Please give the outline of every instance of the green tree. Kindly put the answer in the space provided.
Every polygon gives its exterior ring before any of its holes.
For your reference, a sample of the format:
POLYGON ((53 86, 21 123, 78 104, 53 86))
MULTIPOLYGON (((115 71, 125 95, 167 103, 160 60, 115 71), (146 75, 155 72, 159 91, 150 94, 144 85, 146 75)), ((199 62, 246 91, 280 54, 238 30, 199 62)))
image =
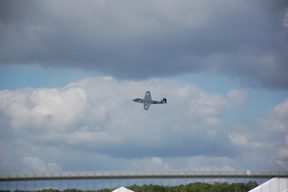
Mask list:
MULTIPOLYGON (((222 182, 214 182, 214 184, 204 183, 200 182, 190 183, 186 185, 171 186, 153 185, 152 184, 148 185, 141 185, 143 186, 133 185, 127 187, 127 188, 136 192, 245 192, 250 190, 258 186, 257 182, 253 181, 250 180, 249 182, 245 183, 234 183, 230 184, 226 182, 220 183, 222 182)), ((20 190, 18 189, 13 192, 96 192, 95 190, 86 190, 86 191, 73 188, 71 189, 66 189, 62 191, 61 191, 57 189, 44 189, 35 191, 25 190, 20 190)), ((108 188, 104 189, 97 190, 97 192, 109 192, 110 192, 117 188, 107 189, 108 188)), ((0 190, 0 192, 11 192, 8 190, 0 190)))
POLYGON ((258 183, 255 181, 250 180, 247 184, 246 182, 246 186, 245 190, 248 191, 258 186, 258 183))

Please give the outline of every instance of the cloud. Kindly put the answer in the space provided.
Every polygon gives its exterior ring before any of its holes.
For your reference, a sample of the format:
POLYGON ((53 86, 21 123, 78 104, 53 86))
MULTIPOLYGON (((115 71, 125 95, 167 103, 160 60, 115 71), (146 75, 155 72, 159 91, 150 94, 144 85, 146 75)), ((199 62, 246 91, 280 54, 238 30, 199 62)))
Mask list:
POLYGON ((288 27, 288 10, 286 7, 285 12, 285 13, 283 17, 283 25, 286 27, 288 27))
POLYGON ((285 133, 287 131, 288 127, 287 128, 288 122, 287 118, 288 112, 288 101, 287 97, 284 101, 277 105, 273 107, 271 111, 267 114, 265 118, 263 118, 259 119, 259 125, 265 130, 281 132, 285 133))
POLYGON ((255 168, 259 166, 266 166, 270 165, 274 170, 278 166, 283 170, 287 170, 287 157, 286 153, 287 149, 288 126, 287 117, 288 107, 287 103, 288 103, 287 97, 285 100, 271 108, 265 115, 259 118, 252 124, 240 124, 233 126, 233 130, 229 134, 232 143, 237 146, 241 148, 242 154, 241 152, 242 157, 238 156, 239 160, 245 156, 250 157, 245 160, 248 164, 256 160, 261 160, 261 164, 254 167, 255 168), (257 155, 254 154, 257 150, 257 155))
POLYGON ((145 168, 147 170, 171 170, 171 168, 167 162, 163 162, 165 161, 161 158, 159 157, 152 157, 150 158, 145 158, 140 160, 138 159, 131 160, 131 166, 132 168, 138 170, 136 169, 141 169, 145 168))
POLYGON ((27 157, 23 158, 22 162, 24 169, 24 171, 43 172, 51 172, 62 171, 57 163, 49 163, 47 164, 45 163, 41 160, 37 158, 28 156, 30 157, 27 157))
POLYGON ((248 141, 249 140, 245 137, 240 135, 236 135, 233 137, 231 137, 231 141, 235 144, 240 146, 249 147, 251 148, 252 147, 254 148, 261 147, 261 143, 252 142, 248 141))
POLYGON ((187 158, 187 167, 192 170, 211 171, 235 171, 235 168, 231 167, 232 163, 233 165, 233 160, 229 158, 225 157, 221 157, 221 156, 213 158, 208 158, 205 156, 197 156, 193 157, 187 158))
POLYGON ((287 3, 277 1, 241 1, 232 3, 226 0, 216 1, 206 0, 189 1, 185 0, 177 1, 147 1, 138 3, 128 0, 119 2, 115 1, 86 1, 85 3, 77 1, 54 1, 42 2, 31 0, 23 2, 14 0, 7 2, 2 2, 0 19, 1 31, 0 43, 1 47, 0 65, 39 65, 44 67, 63 68, 71 68, 91 70, 121 79, 132 80, 147 79, 152 77, 171 76, 189 73, 205 72, 221 74, 241 79, 244 84, 251 86, 259 86, 280 89, 287 89, 287 48, 287 36, 281 35, 285 30, 279 16, 284 14, 287 3))
POLYGON ((265 120, 261 119, 250 125, 231 125, 223 120, 224 113, 232 113, 234 108, 244 108, 247 95, 243 90, 232 90, 225 95, 207 93, 194 85, 173 80, 155 79, 140 81, 117 80, 111 77, 100 77, 96 78, 87 78, 60 88, 26 88, 13 91, 3 89, 0 93, 1 155, 0 172, 39 171, 54 171, 58 170, 67 171, 100 170, 145 170, 158 169, 165 170, 180 169, 187 170, 191 169, 216 170, 251 169, 256 170, 279 169, 280 164, 275 161, 284 161, 283 151, 287 143, 287 138, 274 139, 287 132, 287 128, 271 129, 268 125, 276 121, 280 125, 286 122, 287 111, 286 100, 273 108, 265 120), (150 90, 154 99, 168 98, 168 104, 164 105, 151 106, 148 111, 143 110, 143 106, 130 100, 137 97, 144 97, 145 90, 150 90), (262 158, 266 160, 259 164, 258 160, 262 158), (219 163, 223 160, 228 164, 219 163))
POLYGON ((277 105, 273 107, 269 113, 268 114, 267 113, 265 118, 261 118, 258 122, 259 126, 261 126, 262 130, 263 130, 271 134, 273 139, 278 139, 278 140, 277 144, 274 144, 270 139, 270 144, 273 149, 272 153, 275 154, 275 158, 277 162, 283 169, 287 170, 288 161, 287 154, 287 149, 288 145, 287 141, 288 135, 288 121, 286 117, 287 117, 288 113, 288 101, 287 97, 284 101, 277 105))

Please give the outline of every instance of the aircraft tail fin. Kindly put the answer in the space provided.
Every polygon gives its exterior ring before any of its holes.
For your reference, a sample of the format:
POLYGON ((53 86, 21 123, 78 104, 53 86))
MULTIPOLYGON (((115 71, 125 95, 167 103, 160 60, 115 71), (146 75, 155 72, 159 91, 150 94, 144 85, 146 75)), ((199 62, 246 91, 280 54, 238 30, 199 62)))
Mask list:
POLYGON ((161 101, 161 103, 167 103, 167 99, 164 97, 161 101))

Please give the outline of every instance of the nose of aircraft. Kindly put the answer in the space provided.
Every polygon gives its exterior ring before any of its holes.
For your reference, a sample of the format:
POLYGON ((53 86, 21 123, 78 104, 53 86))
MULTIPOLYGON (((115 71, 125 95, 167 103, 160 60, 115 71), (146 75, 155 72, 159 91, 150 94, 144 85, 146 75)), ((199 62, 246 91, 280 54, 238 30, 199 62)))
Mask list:
POLYGON ((137 98, 136 99, 132 99, 132 101, 136 102, 141 103, 141 99, 137 98))

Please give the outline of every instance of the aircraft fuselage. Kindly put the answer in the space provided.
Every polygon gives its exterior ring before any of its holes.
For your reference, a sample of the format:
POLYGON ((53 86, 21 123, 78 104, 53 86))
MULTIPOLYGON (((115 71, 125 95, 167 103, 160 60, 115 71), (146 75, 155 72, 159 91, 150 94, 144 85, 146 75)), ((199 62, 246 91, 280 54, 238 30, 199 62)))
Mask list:
POLYGON ((164 104, 160 101, 152 100, 148 100, 137 98, 132 100, 135 102, 139 103, 143 103, 146 102, 144 103, 155 104, 164 104))
POLYGON ((167 99, 165 98, 164 98, 160 101, 152 100, 151 94, 150 91, 146 91, 146 95, 145 93, 144 99, 138 98, 133 99, 133 101, 139 103, 143 103, 144 109, 144 110, 148 110, 151 104, 163 104, 167 103, 167 99))

